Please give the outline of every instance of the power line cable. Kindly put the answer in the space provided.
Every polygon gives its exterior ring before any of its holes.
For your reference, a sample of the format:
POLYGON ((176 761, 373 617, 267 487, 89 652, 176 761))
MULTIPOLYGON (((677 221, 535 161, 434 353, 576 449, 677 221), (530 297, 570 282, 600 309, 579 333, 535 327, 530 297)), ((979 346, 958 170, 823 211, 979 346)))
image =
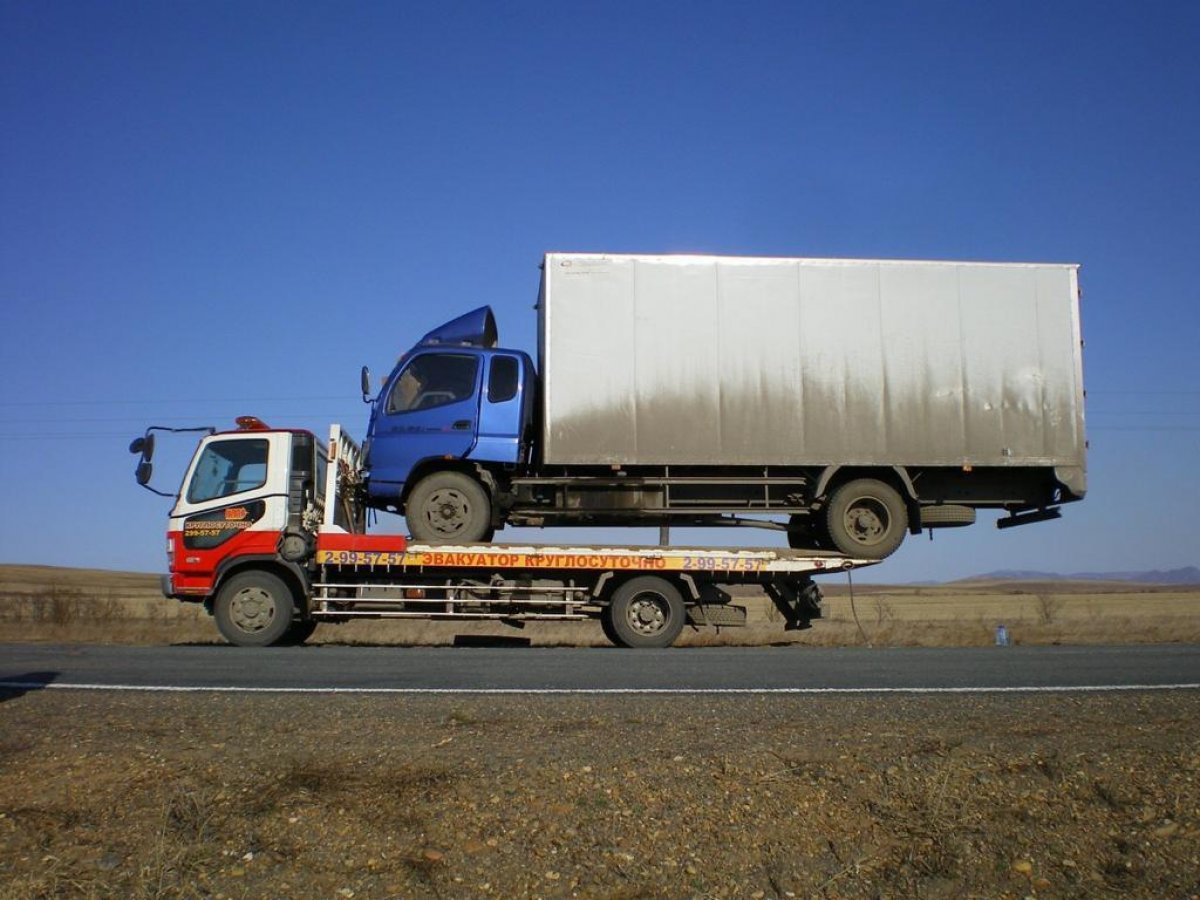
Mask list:
POLYGON ((1088 389, 1086 392, 1088 397, 1118 395, 1131 396, 1200 396, 1200 390, 1103 390, 1088 389))
POLYGON ((1161 426, 1147 425, 1138 426, 1134 425, 1127 426, 1115 425, 1094 425, 1087 428, 1088 432, 1103 431, 1144 432, 1200 432, 1200 426, 1165 425, 1161 426))
POLYGON ((91 406, 108 405, 189 405, 207 403, 251 403, 284 402, 361 401, 361 395, 353 394, 315 396, 295 395, 284 397, 197 398, 193 397, 164 399, 105 399, 83 400, 40 400, 0 401, 0 406, 27 407, 91 406))
MULTIPOLYGON (((82 417, 64 416, 56 418, 9 418, 0 413, 0 427, 9 429, 27 426, 79 426, 86 429, 105 425, 123 427, 128 423, 139 429, 146 426, 169 422, 198 424, 203 425, 212 424, 211 420, 233 423, 238 416, 248 410, 240 410, 218 413, 202 413, 178 416, 162 416, 153 414, 122 417, 82 417)), ((263 420, 295 421, 308 420, 336 420, 340 417, 358 418, 356 416, 348 416, 349 410, 320 410, 312 412, 286 412, 278 410, 250 409, 249 413, 263 420)))

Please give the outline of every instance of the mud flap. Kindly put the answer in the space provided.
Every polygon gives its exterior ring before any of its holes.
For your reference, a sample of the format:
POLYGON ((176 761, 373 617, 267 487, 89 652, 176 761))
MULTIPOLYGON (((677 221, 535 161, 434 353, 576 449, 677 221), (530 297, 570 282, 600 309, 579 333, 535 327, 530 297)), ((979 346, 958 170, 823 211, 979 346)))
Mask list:
POLYGON ((785 620, 785 631, 806 629, 811 627, 811 620, 821 618, 821 591, 815 582, 810 578, 802 576, 782 579, 764 585, 766 591, 785 620))

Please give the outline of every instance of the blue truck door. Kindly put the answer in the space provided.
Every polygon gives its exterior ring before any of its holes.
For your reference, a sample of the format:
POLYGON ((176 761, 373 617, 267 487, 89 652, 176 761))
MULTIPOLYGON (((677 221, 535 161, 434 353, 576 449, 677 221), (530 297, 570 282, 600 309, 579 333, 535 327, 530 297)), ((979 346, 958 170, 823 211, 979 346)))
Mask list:
POLYGON ((488 359, 486 385, 481 401, 477 443, 471 454, 471 458, 482 461, 516 464, 523 459, 524 451, 522 444, 524 422, 526 385, 524 375, 527 370, 521 355, 496 352, 488 359))
POLYGON ((413 467, 422 460, 434 457, 466 458, 476 443, 479 418, 480 359, 478 355, 460 351, 426 351, 413 356, 389 385, 375 418, 368 460, 372 494, 397 493, 407 480, 413 467))

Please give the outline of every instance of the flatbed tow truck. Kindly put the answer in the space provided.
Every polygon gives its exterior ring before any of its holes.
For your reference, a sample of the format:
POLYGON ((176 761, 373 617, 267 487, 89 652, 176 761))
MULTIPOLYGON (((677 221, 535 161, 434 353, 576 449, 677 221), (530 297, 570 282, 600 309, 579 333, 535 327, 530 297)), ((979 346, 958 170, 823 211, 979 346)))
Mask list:
POLYGON ((155 431, 204 430, 170 514, 167 542, 169 572, 162 581, 166 597, 204 604, 226 640, 238 646, 260 646, 303 643, 320 623, 341 623, 355 619, 494 620, 521 628, 528 621, 597 619, 611 643, 626 647, 670 647, 684 628, 744 626, 747 608, 734 603, 728 587, 759 584, 781 612, 786 629, 808 628, 821 614, 821 594, 812 576, 840 572, 877 562, 828 553, 775 549, 565 546, 488 544, 442 545, 412 543, 402 535, 368 534, 361 485, 363 450, 336 424, 325 446, 309 431, 270 428, 255 417, 240 417, 237 430, 150 428, 129 447, 139 457, 137 482, 150 486, 155 431))

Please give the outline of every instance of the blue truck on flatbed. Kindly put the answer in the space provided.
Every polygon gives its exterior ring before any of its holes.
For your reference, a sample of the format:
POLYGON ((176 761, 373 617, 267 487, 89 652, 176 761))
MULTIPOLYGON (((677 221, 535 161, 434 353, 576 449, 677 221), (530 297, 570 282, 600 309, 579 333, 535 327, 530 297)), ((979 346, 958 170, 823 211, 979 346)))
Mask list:
POLYGON ((1059 517, 1059 504, 1083 498, 1087 479, 1077 265, 576 254, 547 254, 540 287, 538 364, 524 351, 498 348, 494 314, 484 306, 428 332, 398 363, 373 399, 364 370, 364 397, 373 404, 365 445, 364 498, 371 507, 403 514, 414 539, 429 542, 489 541, 503 525, 748 525, 786 530, 790 546, 881 559, 896 550, 908 532, 972 524, 980 507, 1005 510, 1001 528, 1059 517))

